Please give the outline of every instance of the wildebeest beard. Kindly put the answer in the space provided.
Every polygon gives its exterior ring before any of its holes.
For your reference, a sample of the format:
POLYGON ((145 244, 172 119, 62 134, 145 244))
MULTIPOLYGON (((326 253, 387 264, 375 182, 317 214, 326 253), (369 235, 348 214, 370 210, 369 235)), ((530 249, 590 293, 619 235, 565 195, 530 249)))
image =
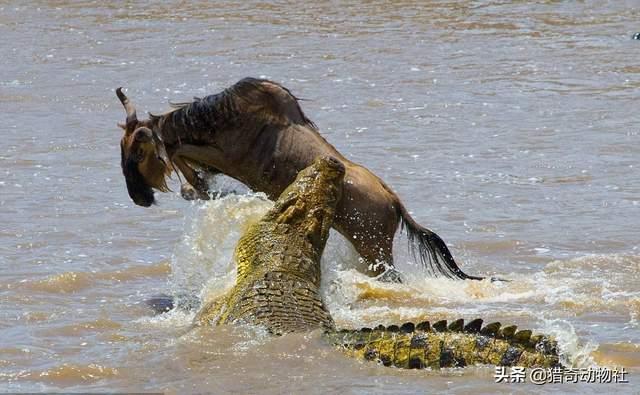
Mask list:
POLYGON ((130 155, 126 155, 123 147, 121 145, 121 165, 127 188, 129 195, 136 204, 146 207, 150 206, 155 202, 154 193, 151 187, 146 182, 143 176, 138 169, 138 160, 130 155))

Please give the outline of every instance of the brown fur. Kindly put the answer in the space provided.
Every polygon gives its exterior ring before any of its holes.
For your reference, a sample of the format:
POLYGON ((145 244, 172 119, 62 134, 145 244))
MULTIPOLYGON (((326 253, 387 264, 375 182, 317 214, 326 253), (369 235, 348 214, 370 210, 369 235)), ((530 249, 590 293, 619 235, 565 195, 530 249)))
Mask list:
POLYGON ((395 193, 379 178, 366 168, 348 160, 320 135, 315 125, 305 116, 296 98, 286 88, 272 81, 247 78, 218 94, 177 105, 170 112, 139 122, 132 106, 119 90, 118 95, 128 113, 122 143, 123 170, 130 195, 137 204, 147 206, 153 203, 153 194, 150 189, 167 190, 164 178, 174 169, 182 173, 201 198, 206 198, 206 184, 196 170, 203 169, 207 172, 220 172, 239 180, 254 190, 264 192, 273 200, 294 180, 298 172, 311 164, 314 158, 325 155, 334 156, 345 165, 346 171, 343 196, 338 205, 334 227, 352 243, 375 275, 383 269, 378 263, 392 264, 392 247, 394 235, 400 222, 407 231, 410 241, 410 250, 422 263, 431 267, 434 273, 454 278, 478 278, 467 275, 459 269, 444 242, 434 233, 418 224, 411 218, 395 193), (141 155, 135 171, 131 170, 131 157, 136 158, 136 152, 141 155), (146 140, 135 136, 150 129, 153 138, 146 140))

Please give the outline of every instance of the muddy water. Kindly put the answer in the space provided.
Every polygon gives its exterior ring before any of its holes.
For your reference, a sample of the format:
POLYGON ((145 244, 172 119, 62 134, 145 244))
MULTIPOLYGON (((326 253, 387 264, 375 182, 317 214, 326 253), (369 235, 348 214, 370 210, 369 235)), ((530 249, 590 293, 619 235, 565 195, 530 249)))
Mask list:
MULTIPOLYGON (((640 10, 635 2, 514 2, 494 1, 265 3, 231 2, 29 2, 0 2, 0 137, 0 391, 127 391, 271 393, 288 392, 397 393, 632 392, 640 374, 640 203, 640 139, 637 114, 640 83, 640 42, 629 39, 639 27, 640 10), (627 386, 494 384, 492 368, 478 367, 438 372, 410 372, 351 361, 323 344, 316 333, 272 339, 251 328, 189 329, 193 311, 179 310, 153 317, 143 300, 163 292, 179 295, 187 307, 214 296, 233 281, 232 247, 245 226, 270 206, 261 196, 244 193, 208 203, 186 203, 174 193, 158 196, 159 205, 145 210, 129 200, 119 166, 119 131, 115 124, 125 115, 112 90, 124 85, 140 111, 164 111, 168 99, 179 101, 217 92, 245 76, 264 76, 280 82, 305 99, 302 106, 331 142, 350 158, 366 165, 394 187, 418 221, 442 235, 467 273, 510 278, 511 283, 459 282, 428 278, 406 255, 406 240, 398 237, 396 259, 408 279, 406 286, 386 285, 371 281, 353 270, 357 257, 345 241, 333 234, 323 260, 323 293, 339 325, 354 326, 448 317, 499 319, 556 335, 576 366, 625 366, 630 372, 627 386)), ((229 190, 235 186, 227 180, 215 180, 229 190)))

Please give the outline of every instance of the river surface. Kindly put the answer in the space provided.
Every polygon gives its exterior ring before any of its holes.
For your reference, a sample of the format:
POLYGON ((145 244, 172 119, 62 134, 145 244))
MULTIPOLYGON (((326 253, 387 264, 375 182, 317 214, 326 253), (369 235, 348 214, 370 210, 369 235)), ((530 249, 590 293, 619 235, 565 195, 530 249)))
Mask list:
POLYGON ((630 39, 640 28, 640 3, 633 1, 448 1, 208 2, 0 1, 0 391, 144 391, 174 393, 536 393, 634 393, 640 376, 640 103, 640 42, 630 39), (120 168, 119 142, 125 113, 113 90, 122 85, 142 114, 167 110, 167 100, 181 101, 218 92, 246 76, 271 78, 290 88, 325 137, 349 158, 368 167, 395 189, 417 221, 441 234, 466 273, 507 278, 512 282, 459 282, 430 277, 406 253, 406 237, 396 237, 396 262, 408 280, 402 285, 381 284, 355 271, 357 256, 345 240, 334 233, 323 257, 323 294, 339 326, 348 327, 442 318, 499 320, 555 335, 574 367, 626 367, 630 384, 495 384, 492 366, 438 371, 404 371, 351 360, 322 342, 316 333, 271 339, 256 329, 237 327, 192 329, 193 307, 233 283, 233 247, 247 223, 263 214, 271 203, 224 178, 213 182, 237 193, 215 201, 190 203, 175 193, 157 194, 158 204, 150 208, 137 207, 129 200, 120 168), (155 317, 144 301, 161 293, 177 295, 182 308, 155 317))

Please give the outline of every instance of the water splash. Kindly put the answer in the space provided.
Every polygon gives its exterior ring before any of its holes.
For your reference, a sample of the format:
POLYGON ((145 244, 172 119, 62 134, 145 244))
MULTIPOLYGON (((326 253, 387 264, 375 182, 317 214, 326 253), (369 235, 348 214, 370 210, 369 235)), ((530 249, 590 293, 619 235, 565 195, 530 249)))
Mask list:
MULTIPOLYGON (((588 326, 573 317, 586 313, 627 314, 630 320, 625 329, 631 329, 635 318, 632 301, 640 296, 627 282, 636 270, 640 259, 635 256, 589 256, 547 263, 534 273, 512 273, 504 275, 510 282, 474 281, 463 282, 442 278, 432 278, 414 266, 405 271, 406 281, 401 285, 378 282, 354 268, 363 268, 355 249, 339 233, 332 231, 321 261, 322 269, 321 294, 339 327, 357 327, 413 321, 463 318, 467 319, 482 318, 487 322, 494 320, 550 334, 556 337, 568 365, 584 367, 596 364, 590 354, 611 334, 599 333, 597 324, 588 326)), ((196 295, 200 303, 205 303, 222 295, 235 283, 235 267, 233 256, 236 243, 249 224, 259 219, 273 204, 261 194, 230 195, 208 202, 193 204, 185 222, 185 232, 172 257, 170 285, 175 295, 196 295)), ((183 323, 193 318, 192 312, 182 313, 155 323, 163 325, 177 319, 183 323)), ((619 327, 618 338, 639 342, 629 331, 619 327)))
POLYGON ((565 320, 554 319, 552 320, 544 320, 543 332, 552 336, 557 340, 560 351, 561 362, 565 365, 580 368, 596 367, 596 362, 590 354, 598 348, 596 344, 589 342, 583 344, 577 334, 573 325, 565 320))
POLYGON ((171 259, 172 274, 170 278, 170 289, 176 295, 192 295, 203 294, 203 290, 208 283, 207 289, 214 289, 235 281, 235 267, 233 263, 233 254, 236 244, 243 232, 249 224, 258 220, 273 204, 262 194, 249 194, 245 195, 230 195, 202 203, 194 203, 186 217, 184 236, 177 246, 171 259))

